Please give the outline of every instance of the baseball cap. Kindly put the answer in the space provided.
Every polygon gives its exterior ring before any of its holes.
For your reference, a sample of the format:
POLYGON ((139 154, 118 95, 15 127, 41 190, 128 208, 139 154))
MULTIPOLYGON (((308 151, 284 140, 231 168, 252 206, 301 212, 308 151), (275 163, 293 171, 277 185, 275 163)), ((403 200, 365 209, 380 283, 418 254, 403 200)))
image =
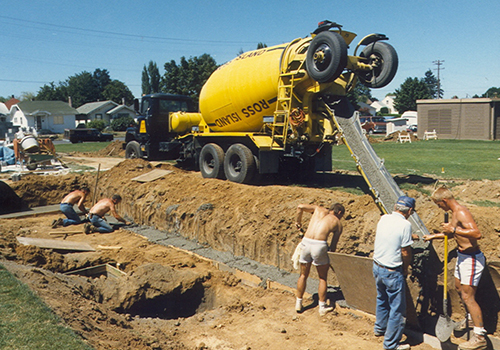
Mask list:
POLYGON ((400 196, 397 201, 397 204, 405 206, 413 209, 415 208, 415 204, 416 202, 414 198, 406 196, 400 196))

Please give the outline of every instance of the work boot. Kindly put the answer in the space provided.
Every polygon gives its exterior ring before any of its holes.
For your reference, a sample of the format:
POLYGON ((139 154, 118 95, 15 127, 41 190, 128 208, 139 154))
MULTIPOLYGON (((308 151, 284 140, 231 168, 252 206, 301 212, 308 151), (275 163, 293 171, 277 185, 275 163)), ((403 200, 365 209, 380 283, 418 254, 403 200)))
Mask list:
POLYGON ((332 307, 321 307, 320 306, 319 311, 320 316, 324 316, 325 315, 329 312, 333 311, 335 309, 332 307))
POLYGON ((63 219, 61 218, 56 219, 58 220, 53 220, 52 224, 52 228, 57 228, 58 226, 62 226, 63 224, 63 219))
POLYGON ((93 232, 92 227, 93 226, 89 223, 85 223, 84 226, 84 232, 85 234, 89 234, 93 232))
POLYGON ((473 335, 471 339, 465 343, 459 344, 458 349, 461 350, 485 350, 487 347, 487 342, 485 337, 483 336, 478 335, 474 332, 473 335))

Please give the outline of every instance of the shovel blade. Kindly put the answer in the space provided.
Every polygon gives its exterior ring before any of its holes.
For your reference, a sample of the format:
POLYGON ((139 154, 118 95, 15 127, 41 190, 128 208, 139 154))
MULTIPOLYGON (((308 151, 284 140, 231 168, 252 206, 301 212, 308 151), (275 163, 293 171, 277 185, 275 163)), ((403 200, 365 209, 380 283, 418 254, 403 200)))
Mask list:
POLYGON ((450 337, 456 325, 456 324, 449 316, 441 315, 440 315, 436 325, 436 336, 440 342, 446 342, 450 337))

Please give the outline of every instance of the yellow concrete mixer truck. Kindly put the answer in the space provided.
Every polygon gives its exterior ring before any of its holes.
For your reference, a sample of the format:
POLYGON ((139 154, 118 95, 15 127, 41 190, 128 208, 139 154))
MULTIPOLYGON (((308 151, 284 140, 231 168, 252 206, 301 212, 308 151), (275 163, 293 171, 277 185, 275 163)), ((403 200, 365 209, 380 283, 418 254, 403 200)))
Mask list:
POLYGON ((140 101, 136 100, 135 108, 139 115, 137 127, 127 129, 124 146, 127 158, 168 159, 196 166, 205 178, 221 178, 240 183, 250 183, 261 174, 273 174, 281 172, 298 174, 314 171, 332 170, 332 144, 336 143, 338 128, 335 118, 350 118, 355 111, 345 96, 358 80, 372 89, 386 86, 394 77, 398 64, 397 54, 393 47, 385 42, 388 38, 382 34, 371 34, 364 37, 357 45, 352 56, 348 55, 348 49, 356 34, 343 30, 341 25, 328 21, 322 21, 310 36, 293 40, 288 43, 246 52, 218 68, 210 77, 201 90, 199 101, 199 113, 189 97, 159 93, 143 96, 140 101), (364 48, 356 55, 359 48, 364 48))

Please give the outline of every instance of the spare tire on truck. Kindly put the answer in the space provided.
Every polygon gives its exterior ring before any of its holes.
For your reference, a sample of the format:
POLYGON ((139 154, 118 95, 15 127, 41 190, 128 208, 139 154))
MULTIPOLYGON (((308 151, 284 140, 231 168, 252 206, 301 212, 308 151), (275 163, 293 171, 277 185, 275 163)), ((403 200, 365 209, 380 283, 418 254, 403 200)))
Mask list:
POLYGON ((331 82, 338 78, 346 66, 348 57, 347 50, 347 45, 344 39, 337 32, 325 31, 316 35, 311 42, 306 55, 306 69, 309 76, 318 82, 322 83, 331 82))
POLYGON ((380 88, 389 84, 396 74, 398 66, 398 57, 394 48, 388 43, 377 41, 366 46, 359 56, 367 59, 366 63, 373 66, 372 70, 358 74, 358 76, 363 85, 372 88, 380 88))

